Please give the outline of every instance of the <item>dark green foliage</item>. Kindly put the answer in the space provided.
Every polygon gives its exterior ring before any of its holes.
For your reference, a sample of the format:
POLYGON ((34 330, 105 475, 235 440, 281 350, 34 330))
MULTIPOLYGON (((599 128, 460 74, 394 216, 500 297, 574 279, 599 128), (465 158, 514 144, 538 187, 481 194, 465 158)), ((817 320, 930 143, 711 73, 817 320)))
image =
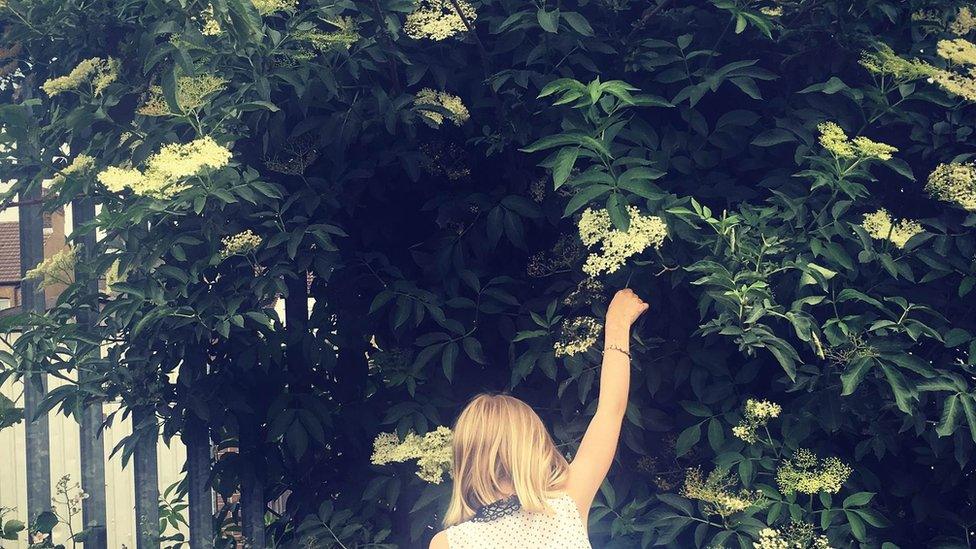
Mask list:
POLYGON ((425 432, 450 422, 469 396, 484 390, 509 390, 538 408, 566 453, 572 453, 595 406, 599 351, 559 358, 552 351, 566 318, 602 315, 610 291, 628 284, 652 304, 636 332, 633 390, 617 462, 590 515, 594 546, 751 547, 767 525, 786 532, 792 519, 810 524, 836 547, 970 547, 976 519, 972 454, 976 437, 973 213, 927 195, 924 182, 938 163, 970 161, 973 105, 924 79, 872 74, 858 60, 884 43, 900 56, 946 67, 936 52, 962 2, 804 0, 795 2, 574 0, 536 4, 513 0, 476 1, 473 30, 439 42, 406 36, 401 27, 413 1, 300 1, 298 11, 260 15, 249 1, 7 0, 4 48, 13 48, 0 114, 7 146, 16 146, 17 162, 4 161, 4 177, 35 185, 65 167, 61 146, 95 157, 97 168, 142 162, 164 144, 209 135, 233 145, 234 161, 167 202, 106 190, 93 176, 69 176, 48 196, 50 209, 89 194, 102 206, 94 226, 105 233, 88 276, 99 277, 117 260, 127 280, 96 296, 73 284, 47 315, 4 320, 29 327, 5 368, 63 374, 84 366, 98 373, 90 382, 52 392, 48 404, 74 414, 84 400, 121 398, 128 408, 151 407, 168 437, 179 432, 188 413, 207 421, 215 441, 232 447, 241 431, 260 434, 242 455, 228 454, 215 465, 214 488, 230 494, 247 471, 261 475, 268 501, 288 491, 287 513, 269 527, 268 538, 287 544, 420 547, 436 530, 449 489, 424 483, 406 466, 370 466, 371 441, 380 431, 425 432), (576 221, 585 208, 606 208, 620 230, 631 223, 627 205, 665 220, 670 233, 663 247, 636 256, 596 288, 586 285, 576 221), (802 447, 849 464, 853 472, 838 493, 785 494, 775 474, 802 447), (730 471, 732 492, 763 493, 763 503, 723 516, 680 489, 687 469, 730 471), (120 77, 100 94, 69 92, 50 98, 36 87, 95 55, 121 60, 120 77), (838 158, 818 143, 819 123, 899 148, 893 157, 838 158), (747 444, 731 434, 749 397, 777 402, 783 410, 759 443, 747 444), (925 229, 905 242, 872 237, 861 222, 880 207, 925 229), (228 83, 194 110, 180 103, 179 81, 187 75, 218 75, 228 83), (451 107, 414 100, 423 87, 460 97, 471 119, 455 126, 451 107), (263 240, 253 253, 222 258, 221 239, 250 229, 263 240), (350 45, 315 49, 302 32, 353 32, 338 17, 356 22, 350 45), (135 115, 155 84, 176 116, 135 115), (93 334, 67 321, 80 310, 99 307, 101 322, 93 334), (300 319, 307 272, 314 301, 307 325, 300 319), (290 293, 291 323, 272 310, 275 297, 290 293), (225 32, 201 35, 208 5, 225 32), (91 353, 99 342, 112 343, 104 359, 91 353))

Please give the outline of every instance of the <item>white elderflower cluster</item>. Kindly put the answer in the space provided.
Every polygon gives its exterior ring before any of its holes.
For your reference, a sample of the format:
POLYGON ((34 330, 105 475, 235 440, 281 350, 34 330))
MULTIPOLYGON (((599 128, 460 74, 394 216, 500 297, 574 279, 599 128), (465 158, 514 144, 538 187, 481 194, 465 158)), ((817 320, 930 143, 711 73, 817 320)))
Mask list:
POLYGON ((60 284, 70 285, 74 277, 74 271, 77 261, 77 249, 73 246, 69 245, 45 259, 35 267, 27 271, 24 278, 28 280, 34 280, 38 282, 38 290, 60 284))
POLYGON ((350 17, 339 17, 329 22, 338 29, 331 31, 323 31, 316 28, 296 31, 293 36, 298 42, 303 42, 306 46, 294 55, 311 58, 318 54, 341 50, 347 50, 361 38, 356 22, 350 17))
POLYGON ((976 101, 976 45, 962 38, 950 40, 940 40, 937 45, 937 52, 939 56, 953 63, 961 66, 964 72, 958 72, 946 69, 940 69, 933 74, 932 81, 937 82, 945 91, 971 101, 976 101))
POLYGON ((77 175, 82 175, 92 170, 95 164, 95 158, 82 154, 75 157, 70 164, 53 176, 51 183, 53 187, 64 182, 68 176, 77 175))
POLYGON ((104 59, 96 57, 81 61, 69 74, 47 80, 41 87, 46 94, 52 97, 65 92, 79 89, 86 83, 90 84, 92 94, 98 96, 112 83, 117 80, 120 66, 118 61, 112 58, 104 59))
POLYGON ((730 473, 719 469, 715 469, 705 477, 700 469, 696 468, 688 470, 681 493, 684 497, 701 501, 707 513, 727 517, 752 507, 764 505, 765 499, 761 492, 744 489, 736 489, 737 482, 730 473))
POLYGON ((149 95, 143 104, 136 111, 140 115, 157 117, 175 114, 186 114, 201 109, 207 102, 211 96, 224 90, 227 85, 227 80, 213 75, 202 75, 200 76, 185 76, 177 78, 176 87, 176 99, 182 113, 174 113, 166 101, 161 86, 152 86, 149 91, 149 95))
POLYGON ((561 327, 560 338, 554 345, 555 356, 573 356, 585 352, 597 342, 603 328, 602 324, 596 318, 583 316, 565 320, 561 327))
POLYGON ((785 495, 791 495, 797 493, 813 494, 822 492, 831 493, 838 493, 853 471, 850 467, 833 456, 822 460, 810 450, 802 449, 797 450, 791 458, 787 460, 777 469, 776 480, 781 492, 785 495))
POLYGON ((933 197, 942 201, 954 203, 969 211, 976 211, 976 166, 972 163, 944 163, 937 166, 930 175, 924 189, 933 197))
POLYGON ((127 278, 127 273, 121 271, 120 261, 116 259, 109 267, 104 274, 106 290, 110 293, 114 292, 113 285, 126 282, 127 278))
POLYGON ((428 125, 437 129, 447 118, 457 126, 461 126, 470 119, 470 113, 459 97, 442 91, 438 91, 428 88, 424 88, 415 95, 414 104, 418 109, 421 117, 428 125), (448 111, 450 114, 446 115, 440 112, 422 108, 426 106, 438 106, 448 111))
POLYGON ((229 236, 225 237, 221 240, 223 247, 220 253, 221 261, 233 256, 250 254, 260 246, 262 242, 262 238, 249 229, 242 232, 229 236))
POLYGON ((217 36, 223 34, 223 30, 220 23, 217 19, 212 5, 208 5, 201 13, 200 17, 201 29, 201 33, 205 36, 217 36))
POLYGON ((778 530, 771 528, 765 528, 759 531, 759 538, 754 545, 755 549, 791 549, 786 539, 783 538, 778 530))
POLYGON ((668 234, 666 223, 658 216, 643 216, 635 206, 629 206, 630 226, 626 232, 614 228, 608 212, 604 210, 587 209, 582 215, 578 225, 581 240, 589 248, 600 245, 601 251, 591 251, 582 270, 593 278, 603 273, 613 273, 626 263, 627 259, 651 247, 659 248, 668 234))
POLYGON ((925 231, 917 221, 905 219, 893 220, 887 210, 883 208, 874 212, 865 214, 861 225, 872 238, 891 241, 898 249, 903 248, 910 238, 925 231))
POLYGON ((271 14, 279 11, 292 12, 296 10, 298 6, 298 0, 250 0, 260 14, 263 16, 271 14))
POLYGON ((230 150, 218 144, 211 137, 207 136, 185 144, 170 144, 163 146, 161 150, 147 160, 145 172, 134 168, 110 167, 98 174, 98 180, 112 192, 119 192, 126 188, 138 195, 161 199, 170 198, 189 187, 185 180, 210 170, 222 168, 228 164, 232 156, 230 150))
POLYGON ((863 51, 859 63, 871 73, 882 75, 888 75, 901 82, 906 82, 922 78, 932 77, 937 71, 935 67, 918 59, 908 60, 897 55, 888 44, 877 44, 873 51, 863 51))
POLYGON ((438 41, 452 37, 465 31, 464 18, 471 24, 477 17, 477 13, 473 6, 465 0, 457 0, 457 5, 460 9, 460 14, 450 0, 418 0, 415 9, 407 16, 404 26, 404 32, 413 39, 427 39, 438 41))
POLYGON ((959 8, 956 16, 949 26, 949 31, 958 36, 962 36, 968 34, 974 29, 976 29, 976 15, 975 17, 970 6, 964 6, 959 8))
POLYGON ((743 420, 737 425, 733 427, 732 431, 735 436, 750 444, 758 441, 758 429, 763 428, 767 425, 770 420, 778 417, 782 410, 780 405, 769 401, 761 400, 748 399, 744 407, 743 420))
POLYGON ((894 147, 883 143, 877 142, 862 136, 858 136, 851 140, 840 126, 833 122, 825 122, 818 125, 818 129, 820 133, 819 141, 822 146, 838 158, 853 159, 867 159, 890 160, 893 153, 899 151, 894 147))
POLYGON ((426 481, 433 484, 441 484, 444 474, 450 472, 452 457, 452 432, 448 427, 440 426, 436 430, 429 432, 422 437, 414 433, 409 433, 401 440, 396 433, 381 433, 375 439, 371 463, 375 465, 385 465, 391 463, 400 463, 410 460, 417 460, 418 469, 417 476, 426 481))

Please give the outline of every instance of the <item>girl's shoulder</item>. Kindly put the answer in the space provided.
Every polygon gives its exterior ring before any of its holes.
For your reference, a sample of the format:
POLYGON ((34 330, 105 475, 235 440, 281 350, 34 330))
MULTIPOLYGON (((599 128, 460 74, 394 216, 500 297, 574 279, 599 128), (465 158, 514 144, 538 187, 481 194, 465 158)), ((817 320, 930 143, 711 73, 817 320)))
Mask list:
POLYGON ((447 530, 442 530, 435 535, 431 541, 428 549, 449 549, 449 543, 447 535, 447 530))

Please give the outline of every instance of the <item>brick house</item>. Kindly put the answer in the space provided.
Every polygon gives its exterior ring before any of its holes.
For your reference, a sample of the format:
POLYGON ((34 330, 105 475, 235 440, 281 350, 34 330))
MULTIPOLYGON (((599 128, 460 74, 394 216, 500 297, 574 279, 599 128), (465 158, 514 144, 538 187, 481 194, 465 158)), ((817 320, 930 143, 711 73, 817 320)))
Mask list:
MULTIPOLYGON (((20 269, 20 246, 19 223, 15 221, 0 221, 0 310, 19 307, 20 303, 21 274, 20 269)), ((44 214, 44 257, 49 257, 66 246, 65 229, 65 217, 63 211, 59 211, 44 214)), ((63 287, 56 285, 45 289, 46 300, 49 304, 53 304, 63 287)))

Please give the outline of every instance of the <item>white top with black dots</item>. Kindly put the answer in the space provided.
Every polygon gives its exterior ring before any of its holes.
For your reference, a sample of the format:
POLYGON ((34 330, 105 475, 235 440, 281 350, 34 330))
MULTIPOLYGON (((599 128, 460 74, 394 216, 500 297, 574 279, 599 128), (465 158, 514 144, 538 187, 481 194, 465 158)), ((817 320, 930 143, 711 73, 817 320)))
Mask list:
POLYGON ((449 549, 591 549, 581 517, 575 502, 566 494, 547 500, 554 511, 552 515, 528 512, 522 509, 490 521, 484 522, 469 521, 450 527, 446 531, 449 549))

